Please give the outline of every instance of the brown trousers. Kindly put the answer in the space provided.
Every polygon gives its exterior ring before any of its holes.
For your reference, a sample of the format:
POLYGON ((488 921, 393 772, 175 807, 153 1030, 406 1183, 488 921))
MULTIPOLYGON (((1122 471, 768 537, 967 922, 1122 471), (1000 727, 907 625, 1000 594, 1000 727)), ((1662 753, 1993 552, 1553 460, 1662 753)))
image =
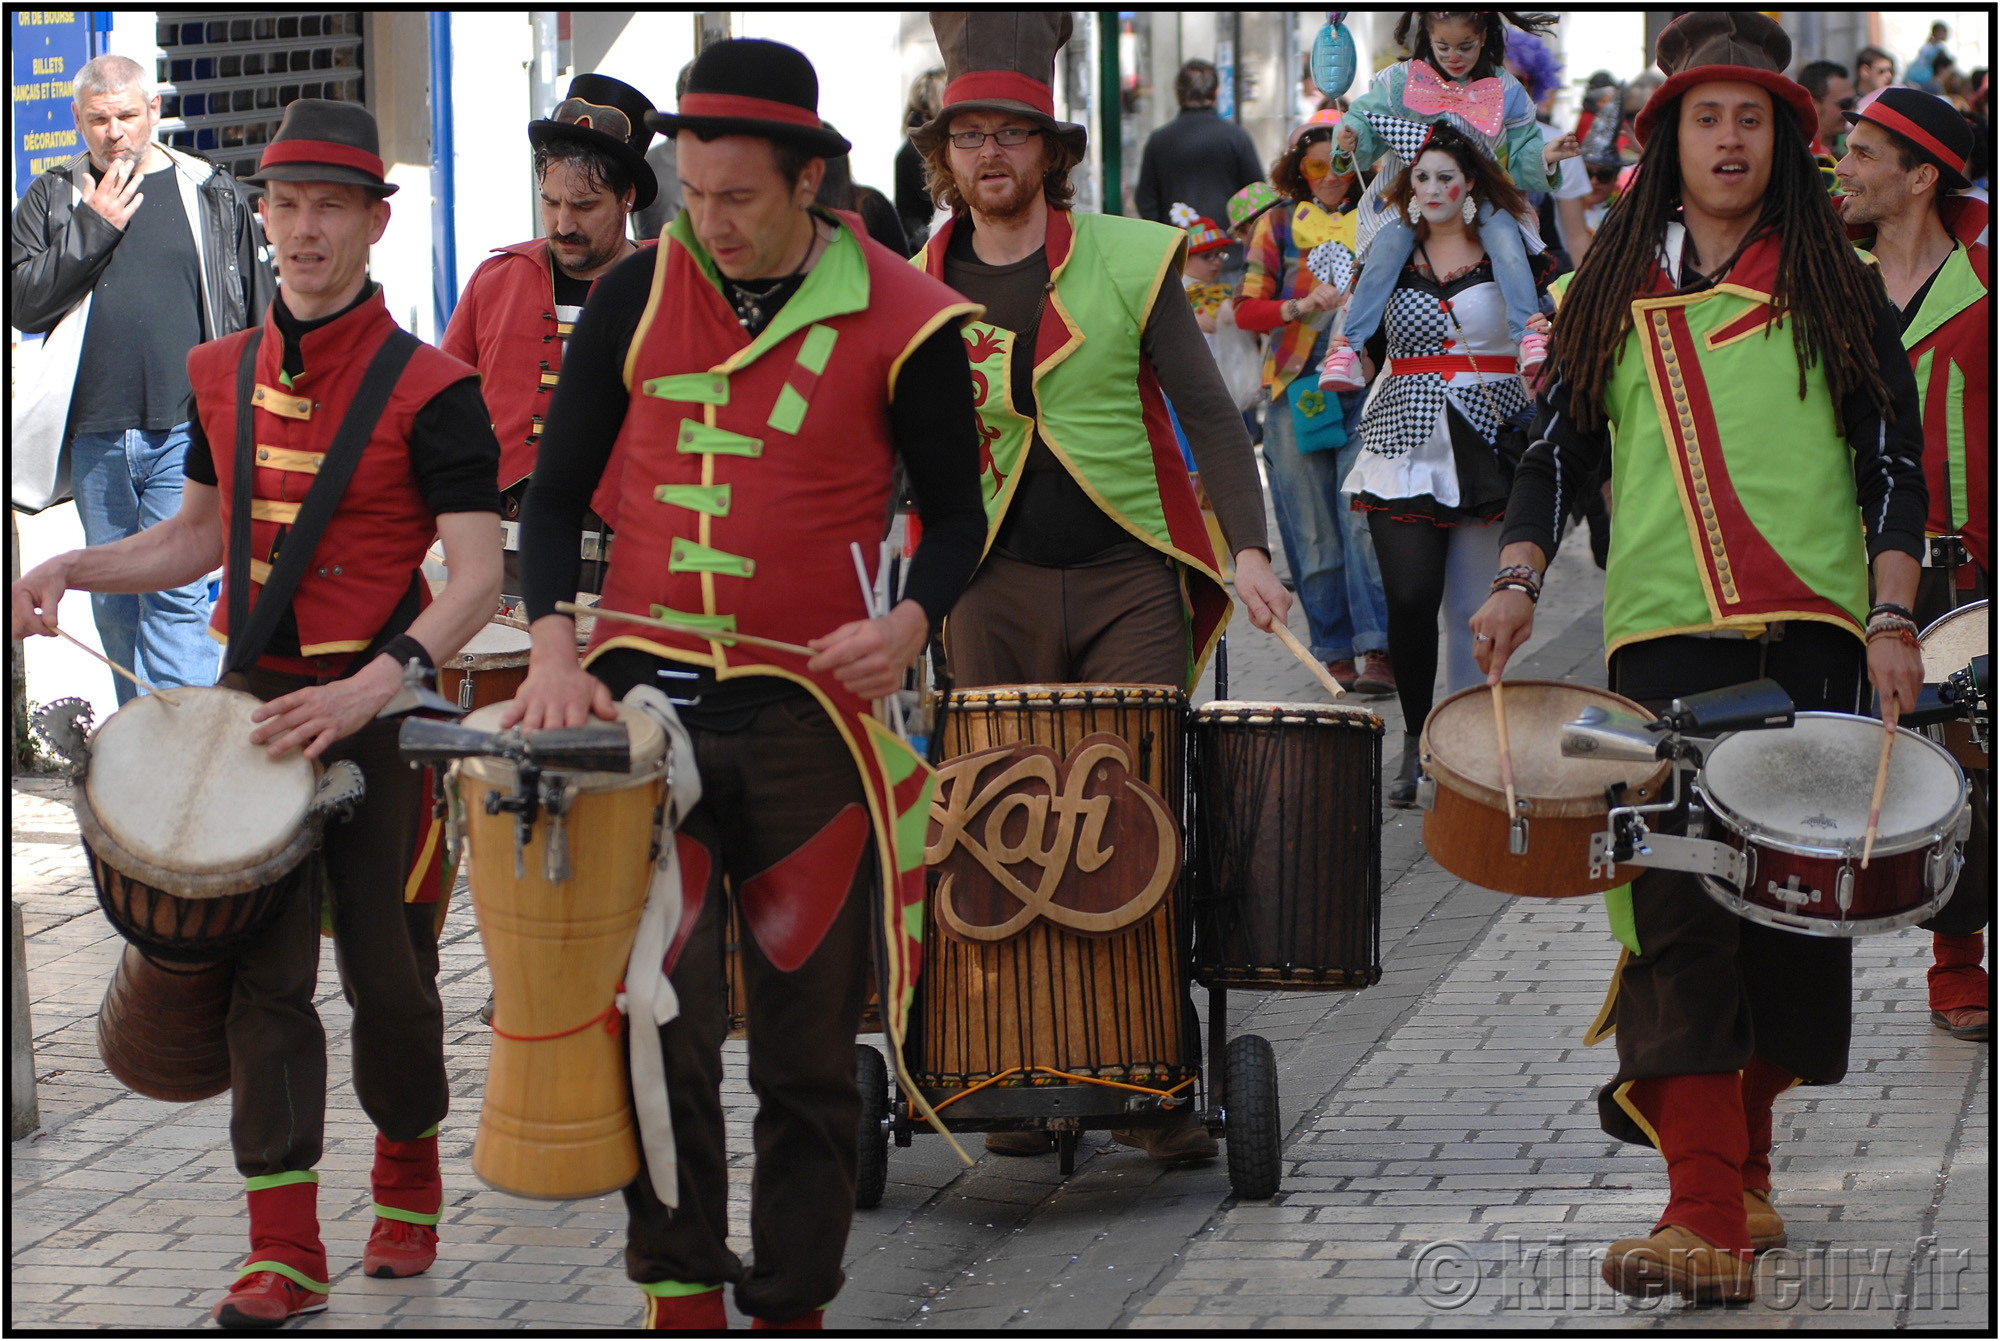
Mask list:
POLYGON ((1088 567, 1053 568, 1026 563, 991 551, 952 610, 944 630, 954 688, 966 689, 992 685, 1102 683, 1186 685, 1192 662, 1188 609, 1178 564, 1151 550, 1140 555, 1088 567))
MULTIPOLYGON (((350 821, 328 821, 320 856, 325 864, 337 968, 352 1011, 353 1074, 357 1098, 370 1119, 389 1140, 411 1141, 442 1120, 448 1109, 434 905, 405 904, 404 886, 414 860, 422 805, 420 772, 405 765, 397 753, 397 722, 376 721, 330 748, 322 760, 351 759, 362 768, 368 791, 350 821)), ((237 959, 227 1030, 232 1072, 232 1142, 239 1171, 248 1178, 313 1168, 322 1154, 327 1066, 324 1031, 313 1003, 319 962, 323 896, 317 890, 287 906, 269 935, 237 959)), ((306 678, 253 669, 223 681, 267 701, 314 682, 306 678)))

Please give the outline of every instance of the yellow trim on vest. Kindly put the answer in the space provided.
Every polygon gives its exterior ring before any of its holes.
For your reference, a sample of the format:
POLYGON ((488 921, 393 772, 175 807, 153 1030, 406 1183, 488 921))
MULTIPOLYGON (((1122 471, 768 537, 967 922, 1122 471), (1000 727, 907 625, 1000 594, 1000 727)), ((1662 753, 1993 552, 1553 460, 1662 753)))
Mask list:
POLYGON ((1789 321, 1782 319, 1772 325, 1767 319, 1766 323, 1756 325, 1747 330, 1720 340, 1715 338, 1716 333, 1712 332, 1701 337, 1704 347, 1709 350, 1718 350, 1743 340, 1759 336, 1777 337, 1784 334, 1789 321))
POLYGON ((669 259, 667 245, 662 245, 655 253, 654 273, 648 299, 629 345, 622 371, 622 382, 629 394, 632 387, 636 361, 662 302, 666 275, 669 268, 669 259))
POLYGON ((257 498, 252 498, 251 515, 253 520, 274 522, 287 525, 294 523, 303 505, 298 502, 287 502, 257 498))
POLYGON ((369 640, 344 640, 342 641, 301 646, 300 653, 302 657, 311 657, 329 655, 345 652, 356 652, 364 650, 369 646, 369 640))
MULTIPOLYGON (((1632 304, 1646 376, 1664 442, 1670 447, 1684 442, 1688 468, 1669 470, 1685 520, 1702 518, 1701 504, 1690 496, 1687 476, 1694 476, 1698 485, 1705 483, 1705 468, 1700 461, 1700 442, 1695 438, 1692 416, 1684 413, 1677 417, 1673 408, 1674 394, 1663 384, 1653 354, 1656 348, 1672 373, 1676 371, 1679 354, 1662 308, 1686 306, 1677 295, 1673 301, 1636 301, 1632 304)), ((1734 604, 1741 600, 1732 583, 1719 597, 1708 565, 1699 552, 1693 552, 1694 565, 1713 624, 1726 624, 1728 619, 1723 613, 1722 596, 1734 604)), ((1724 557, 1711 506, 1706 531, 1712 549, 1720 558, 1724 557)), ((1696 543, 1690 530, 1691 552, 1696 543)), ((1685 405, 1685 391, 1680 394, 1685 405)))
POLYGON ((259 444, 256 450, 256 464, 264 468, 316 475, 322 467, 325 453, 303 451, 259 444))
POLYGON ((658 485, 653 493, 657 501, 709 515, 727 516, 730 510, 731 488, 730 484, 714 485, 669 485, 658 485))
POLYGON ((250 576, 253 583, 260 585, 268 583, 274 567, 269 563, 252 558, 250 562, 250 576))
POLYGON ((302 421, 310 420, 312 413, 312 402, 307 398, 295 396, 259 382, 253 389, 253 405, 280 417, 302 421))
POLYGON ((713 405, 725 405, 729 403, 730 386, 726 374, 705 372, 671 375, 649 379, 642 384, 642 393, 648 397, 713 405))
POLYGON ((1613 1092, 1613 1099, 1648 1139, 1655 1149, 1660 1149, 1659 1134, 1629 1098, 1629 1093, 1636 1081, 1628 1080, 1619 1085, 1613 1092))
MULTIPOLYGON (((676 443, 677 450, 683 453, 715 454, 754 458, 762 456, 763 440, 736 433, 705 423, 689 419, 682 419, 676 443)), ((706 409, 712 418, 713 406, 706 409)))
POLYGON ((1753 616, 1723 616, 1710 623, 1652 629, 1618 638, 1607 644, 1605 655, 1607 662, 1612 654, 1624 646, 1672 635, 1713 632, 1718 629, 1737 629, 1747 638, 1760 637, 1768 625, 1780 622, 1808 621, 1826 623, 1845 630, 1859 639, 1861 635, 1849 621, 1816 611, 1777 611, 1753 616))
POLYGON ((977 320, 985 314, 984 306, 976 303, 962 303, 946 307, 923 325, 891 363, 887 380, 888 396, 893 403, 898 378, 906 360, 948 320, 977 320))
POLYGON ((1596 1015, 1584 1033, 1582 1041, 1585 1047, 1593 1046, 1615 1033, 1616 1025, 1613 1016, 1623 971, 1631 956, 1629 948, 1622 946, 1620 956, 1615 966, 1602 1003, 1596 1015))
MULTIPOLYGON (((423 882, 424 876, 437 850, 442 828, 442 819, 432 815, 421 851, 406 881, 404 893, 404 902, 413 904, 423 882)), ((437 1223, 435 1218, 417 1223, 437 1223)))
POLYGON ((756 573, 754 560, 717 549, 676 535, 673 539, 669 565, 669 573, 697 572, 702 573, 714 573, 750 579, 756 573))

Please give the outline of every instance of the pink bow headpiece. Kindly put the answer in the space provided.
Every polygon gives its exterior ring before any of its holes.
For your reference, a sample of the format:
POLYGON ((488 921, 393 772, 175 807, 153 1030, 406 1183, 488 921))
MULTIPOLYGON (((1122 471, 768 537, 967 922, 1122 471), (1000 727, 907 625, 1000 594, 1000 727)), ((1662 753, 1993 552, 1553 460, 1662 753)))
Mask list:
POLYGON ((1405 82, 1403 100, 1406 107, 1417 115, 1430 116, 1448 113, 1455 114, 1480 133, 1490 138, 1499 136, 1504 124, 1504 87, 1499 77, 1488 77, 1462 85, 1444 80, 1425 62, 1412 60, 1405 82))

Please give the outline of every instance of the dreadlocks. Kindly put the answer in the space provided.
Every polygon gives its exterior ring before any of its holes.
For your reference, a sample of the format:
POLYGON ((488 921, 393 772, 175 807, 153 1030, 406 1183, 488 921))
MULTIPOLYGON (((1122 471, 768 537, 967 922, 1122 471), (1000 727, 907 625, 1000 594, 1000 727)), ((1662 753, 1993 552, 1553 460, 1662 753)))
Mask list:
MULTIPOLYGON (((1822 362, 1835 407, 1852 391, 1862 390, 1884 416, 1893 414, 1892 397, 1871 352, 1875 320, 1883 299, 1881 285, 1849 245, 1797 124, 1781 111, 1776 117, 1772 171, 1759 216, 1742 247, 1774 231, 1779 239, 1779 262, 1765 338, 1776 321, 1789 317, 1799 369, 1799 397, 1806 398, 1808 369, 1822 362)), ((1564 300, 1554 335, 1554 356, 1570 385, 1572 414, 1580 428, 1593 428, 1605 421, 1604 397, 1632 326, 1631 302, 1651 290, 1668 224, 1679 205, 1678 107, 1669 107, 1654 124, 1631 186, 1609 212, 1564 300)), ((1721 266, 1703 257, 1708 273, 1720 276, 1741 256, 1741 248, 1721 266)))
POLYGON ((1481 56, 1469 75, 1475 79, 1493 76, 1500 70, 1506 54, 1507 25, 1540 36, 1551 32, 1559 21, 1558 14, 1515 11, 1405 11, 1394 32, 1394 42, 1411 53, 1411 58, 1431 64, 1440 76, 1445 76, 1431 47, 1430 31, 1433 21, 1442 18, 1462 20, 1480 28, 1482 36, 1481 56))

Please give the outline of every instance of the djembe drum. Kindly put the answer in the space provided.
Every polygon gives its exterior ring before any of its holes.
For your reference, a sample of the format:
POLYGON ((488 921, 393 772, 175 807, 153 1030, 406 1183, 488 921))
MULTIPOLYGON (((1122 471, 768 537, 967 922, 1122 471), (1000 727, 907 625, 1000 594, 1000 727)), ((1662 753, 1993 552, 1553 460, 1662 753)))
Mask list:
POLYGON ((468 711, 512 698, 526 678, 532 639, 527 631, 498 621, 486 624, 454 655, 438 668, 438 692, 468 711))
MULTIPOLYGON (((532 816, 519 807, 521 777, 514 764, 499 758, 466 758, 453 767, 453 778, 466 814, 470 892, 494 986, 493 1040, 472 1164, 479 1177, 500 1190, 526 1197, 568 1199, 602 1195, 626 1185, 638 1172, 639 1154, 625 1065, 622 1020, 615 1001, 643 912, 658 842, 668 780, 665 732, 651 715, 621 703, 618 711, 630 737, 630 773, 543 772, 527 794, 537 799, 532 816)), ((495 732, 506 703, 479 709, 463 720, 467 728, 495 732)))

